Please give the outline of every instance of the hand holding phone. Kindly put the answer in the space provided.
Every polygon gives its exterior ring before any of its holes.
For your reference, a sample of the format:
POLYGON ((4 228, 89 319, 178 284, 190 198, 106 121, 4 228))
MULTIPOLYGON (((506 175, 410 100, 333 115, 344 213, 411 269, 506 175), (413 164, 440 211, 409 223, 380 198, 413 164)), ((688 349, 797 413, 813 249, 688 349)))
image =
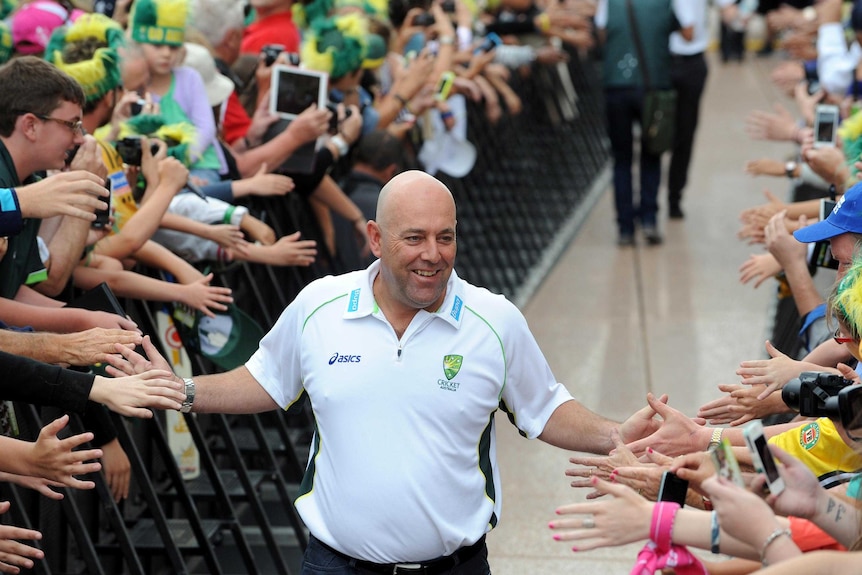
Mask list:
POLYGON ((96 219, 91 224, 92 229, 103 229, 110 223, 111 203, 111 192, 112 190, 110 177, 105 179, 105 186, 109 193, 107 197, 99 198, 107 203, 107 208, 103 209, 98 209, 95 211, 96 219))
POLYGON ((742 432, 747 445, 751 453, 754 466, 757 472, 765 474, 769 491, 772 495, 778 495, 784 490, 785 486, 783 479, 780 475, 777 465, 772 455, 763 431, 763 427, 760 421, 756 420, 746 425, 742 432))

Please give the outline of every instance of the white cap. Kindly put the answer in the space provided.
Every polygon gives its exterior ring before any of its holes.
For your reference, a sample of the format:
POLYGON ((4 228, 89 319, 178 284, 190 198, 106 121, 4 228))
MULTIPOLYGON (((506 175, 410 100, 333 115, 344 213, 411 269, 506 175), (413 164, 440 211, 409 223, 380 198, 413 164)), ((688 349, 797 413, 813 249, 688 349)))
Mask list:
POLYGON ((185 56, 183 64, 197 71, 203 79, 210 106, 215 107, 226 101, 234 89, 234 84, 230 79, 218 72, 213 57, 206 48, 198 44, 190 43, 185 43, 185 56))

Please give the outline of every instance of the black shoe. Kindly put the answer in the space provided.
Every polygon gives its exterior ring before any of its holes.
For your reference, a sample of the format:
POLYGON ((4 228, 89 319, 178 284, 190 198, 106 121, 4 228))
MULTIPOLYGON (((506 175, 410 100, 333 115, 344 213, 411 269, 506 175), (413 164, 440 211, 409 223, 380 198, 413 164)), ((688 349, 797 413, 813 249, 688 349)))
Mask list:
POLYGON ((677 203, 672 203, 669 207, 669 218, 678 220, 680 219, 684 219, 684 213, 681 209, 680 205, 677 203))
POLYGON ((616 244, 620 247, 630 247, 635 245, 635 239, 633 233, 620 233, 616 244))
POLYGON ((658 230, 655 226, 643 226, 643 233, 646 240, 649 245, 659 245, 664 241, 658 230))

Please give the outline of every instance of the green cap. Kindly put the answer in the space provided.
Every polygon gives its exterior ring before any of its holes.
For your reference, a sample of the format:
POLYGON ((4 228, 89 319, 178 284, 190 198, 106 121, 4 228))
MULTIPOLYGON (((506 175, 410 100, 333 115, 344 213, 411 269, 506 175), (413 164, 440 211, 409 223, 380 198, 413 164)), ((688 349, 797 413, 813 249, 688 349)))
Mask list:
POLYGON ((175 323, 179 334, 188 351, 197 352, 224 370, 231 370, 246 363, 258 348, 260 341, 265 334, 259 324, 250 316, 233 304, 228 304, 227 313, 218 313, 212 319, 197 310, 192 318, 183 308, 175 308, 174 315, 175 323))

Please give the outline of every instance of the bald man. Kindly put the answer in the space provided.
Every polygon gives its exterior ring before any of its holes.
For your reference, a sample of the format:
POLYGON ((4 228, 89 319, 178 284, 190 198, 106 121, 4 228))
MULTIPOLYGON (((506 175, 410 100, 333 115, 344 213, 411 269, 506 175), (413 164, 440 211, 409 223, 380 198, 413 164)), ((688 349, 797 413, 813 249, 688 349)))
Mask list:
MULTIPOLYGON (((456 253, 456 208, 450 191, 439 181, 422 172, 412 171, 395 176, 380 192, 376 221, 367 222, 371 248, 378 259, 365 270, 311 282, 290 304, 246 365, 224 374, 186 380, 187 399, 183 409, 204 412, 246 413, 289 408, 307 393, 313 409, 316 431, 296 507, 311 534, 301 574, 403 573, 485 575, 489 573, 484 535, 496 525, 500 512, 500 479, 495 459, 494 413, 501 407, 524 435, 568 449, 606 454, 612 447, 612 430, 618 429, 624 440, 633 440, 654 430, 653 413, 640 412, 621 425, 607 420, 582 407, 555 378, 519 310, 504 298, 465 282, 453 271, 456 253)), ((151 367, 167 368, 167 363, 145 342, 151 362, 125 349, 127 363, 115 362, 126 373, 151 367)))

